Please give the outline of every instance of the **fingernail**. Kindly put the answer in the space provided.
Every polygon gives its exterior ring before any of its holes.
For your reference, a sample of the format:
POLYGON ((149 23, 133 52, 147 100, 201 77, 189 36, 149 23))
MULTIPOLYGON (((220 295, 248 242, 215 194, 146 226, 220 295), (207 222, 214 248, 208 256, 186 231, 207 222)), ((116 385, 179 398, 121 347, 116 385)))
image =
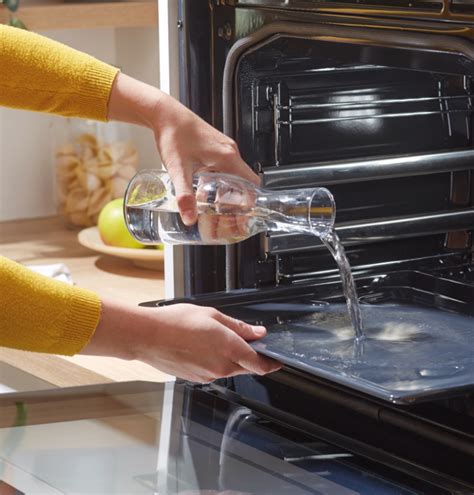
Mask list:
POLYGON ((260 327, 253 327, 253 329, 254 333, 258 336, 264 336, 262 335, 266 334, 266 330, 265 327, 258 326, 260 327))
POLYGON ((189 209, 190 210, 184 210, 182 213, 182 218, 184 223, 189 226, 194 224, 195 219, 194 218, 194 214, 193 210, 189 209))

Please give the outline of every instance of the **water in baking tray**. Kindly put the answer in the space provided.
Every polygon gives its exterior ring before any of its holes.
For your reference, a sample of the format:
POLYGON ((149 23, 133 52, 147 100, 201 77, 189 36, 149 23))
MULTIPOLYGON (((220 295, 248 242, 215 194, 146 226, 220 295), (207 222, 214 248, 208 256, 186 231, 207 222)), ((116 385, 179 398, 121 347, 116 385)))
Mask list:
POLYGON ((268 328, 268 335, 260 342, 253 344, 256 349, 297 367, 310 371, 318 370, 319 375, 344 378, 344 382, 359 381, 394 391, 404 391, 456 386, 471 383, 474 375, 474 317, 425 307, 405 304, 391 304, 361 305, 365 337, 358 344, 358 350, 354 352, 353 331, 344 304, 316 303, 312 304, 258 304, 246 307, 268 328))

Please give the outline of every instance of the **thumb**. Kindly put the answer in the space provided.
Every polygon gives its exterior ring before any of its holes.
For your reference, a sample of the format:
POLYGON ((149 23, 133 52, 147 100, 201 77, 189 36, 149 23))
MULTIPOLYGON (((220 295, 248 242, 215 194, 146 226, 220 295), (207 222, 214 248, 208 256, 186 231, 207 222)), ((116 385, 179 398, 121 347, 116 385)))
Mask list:
POLYGON ((216 317, 218 321, 226 326, 233 331, 238 335, 245 340, 250 341, 256 340, 261 338, 266 335, 266 330, 263 326, 259 326, 251 325, 243 321, 234 318, 227 315, 223 313, 219 313, 216 317))
POLYGON ((236 352, 236 357, 235 362, 245 369, 249 370, 250 372, 262 375, 277 371, 283 366, 281 364, 274 360, 263 356, 259 354, 246 343, 241 344, 245 344, 240 347, 240 352, 236 352))
POLYGON ((195 224, 197 220, 197 214, 196 199, 193 192, 192 183, 192 177, 193 173, 191 167, 186 167, 181 164, 179 165, 168 168, 169 175, 174 185, 177 203, 181 217, 185 225, 190 226, 195 224))

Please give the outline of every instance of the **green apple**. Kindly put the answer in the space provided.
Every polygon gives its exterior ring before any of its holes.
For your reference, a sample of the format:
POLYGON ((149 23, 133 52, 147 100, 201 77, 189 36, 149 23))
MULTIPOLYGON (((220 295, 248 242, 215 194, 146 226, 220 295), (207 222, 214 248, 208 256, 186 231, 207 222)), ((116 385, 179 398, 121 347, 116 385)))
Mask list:
POLYGON ((134 239, 127 229, 123 213, 123 198, 118 198, 107 203, 100 212, 98 220, 98 229, 103 242, 108 245, 116 247, 129 248, 142 248, 145 246, 134 239))

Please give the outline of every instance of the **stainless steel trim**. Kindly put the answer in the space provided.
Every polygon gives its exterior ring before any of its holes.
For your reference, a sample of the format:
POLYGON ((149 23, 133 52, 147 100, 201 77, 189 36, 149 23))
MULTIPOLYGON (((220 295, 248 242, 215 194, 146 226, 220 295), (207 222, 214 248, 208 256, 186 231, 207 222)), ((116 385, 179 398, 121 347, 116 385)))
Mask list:
POLYGON ((331 162, 311 163, 263 169, 263 182, 267 188, 281 189, 325 185, 373 180, 378 180, 409 176, 426 175, 438 173, 452 172, 461 170, 474 169, 474 150, 465 150, 436 153, 404 155, 392 157, 340 162, 331 162))
POLYGON ((281 125, 280 116, 280 111, 282 107, 279 104, 279 97, 276 93, 273 96, 273 106, 274 110, 273 115, 274 142, 274 161, 276 166, 280 165, 279 164, 279 157, 280 135, 280 123, 281 125))
MULTIPOLYGON (((336 231, 344 245, 351 245, 364 244, 403 238, 418 237, 462 230, 470 230, 474 228, 474 208, 453 211, 404 217, 375 219, 361 223, 354 222, 336 225, 336 231)), ((267 254, 282 254, 288 252, 292 253, 310 250, 326 249, 318 238, 306 235, 294 234, 277 234, 267 236, 266 243, 267 254)))
POLYGON ((225 246, 225 280, 226 292, 236 288, 236 246, 234 244, 225 246))
POLYGON ((237 6, 246 8, 251 7, 272 10, 277 10, 302 13, 308 15, 315 13, 330 15, 351 15, 363 17, 371 17, 376 16, 388 18, 401 18, 405 20, 417 20, 472 23, 474 15, 472 11, 463 12, 458 3, 464 3, 472 8, 471 0, 420 0, 403 5, 403 3, 388 6, 383 1, 377 2, 370 2, 353 0, 349 3, 333 0, 329 2, 322 0, 274 0, 270 2, 266 0, 228 0, 237 6), (432 3, 438 5, 435 7, 422 5, 432 3))

